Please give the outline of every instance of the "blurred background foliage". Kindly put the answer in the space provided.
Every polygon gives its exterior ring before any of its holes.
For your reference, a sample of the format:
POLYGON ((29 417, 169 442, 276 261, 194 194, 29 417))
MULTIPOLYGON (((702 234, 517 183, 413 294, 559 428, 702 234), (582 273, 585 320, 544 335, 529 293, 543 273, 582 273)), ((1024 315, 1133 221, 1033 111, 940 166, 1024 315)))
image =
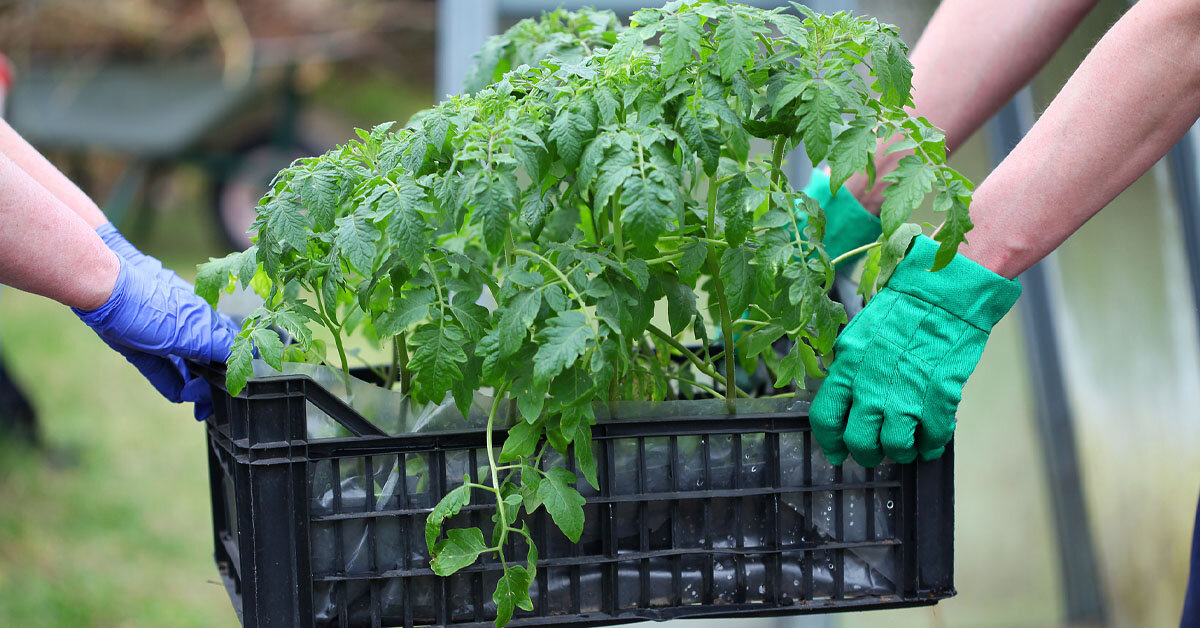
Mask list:
MULTIPOLYGON (((86 138, 72 144, 48 133, 39 146, 114 216, 134 242, 189 279, 197 263, 233 247, 239 208, 245 213, 277 169, 296 155, 319 152, 380 121, 403 120, 434 101, 436 4, 433 0, 55 0, 0 2, 0 48, 15 64, 18 90, 51 76, 50 96, 116 69, 210 68, 203 85, 245 94, 172 152, 120 149, 86 138)), ((60 305, 6 288, 0 292, 0 355, 39 411, 41 448, 0 437, 0 626, 35 628, 235 626, 237 622, 214 566, 203 430, 185 407, 170 405, 60 305)), ((1113 626, 1177 626, 1200 471, 1200 362, 1173 193, 1160 163, 1068 242, 1052 262, 1056 316, 1082 460, 1081 471, 1113 626)), ((1063 614, 1055 541, 1033 420, 1033 404, 1019 317, 1013 313, 998 326, 963 399, 957 432, 956 581, 960 596, 931 608, 786 620, 725 621, 725 626, 1056 626, 1063 614)), ((1096 40, 1127 6, 1123 0, 1104 0, 1035 82, 1033 96, 1040 112, 1096 40)), ((937 3, 933 0, 861 0, 859 10, 898 25, 912 44, 937 3)), ((158 124, 170 86, 134 95, 130 137, 158 124)), ((953 164, 977 182, 992 168, 984 138, 975 137, 958 151, 953 164)))

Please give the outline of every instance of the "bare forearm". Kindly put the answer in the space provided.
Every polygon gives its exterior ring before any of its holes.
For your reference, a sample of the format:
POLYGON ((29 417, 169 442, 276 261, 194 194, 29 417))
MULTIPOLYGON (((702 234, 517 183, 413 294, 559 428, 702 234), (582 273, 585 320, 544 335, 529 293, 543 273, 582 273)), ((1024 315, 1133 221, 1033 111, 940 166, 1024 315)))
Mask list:
POLYGON ((1002 276, 1013 278, 1045 256, 1161 158, 1200 116, 1200 4, 1192 0, 1161 0, 1137 4, 1103 37, 1027 135, 976 191, 971 213, 976 227, 969 235, 969 244, 959 251, 1002 276))
POLYGON ((50 298, 69 306, 91 310, 103 304, 112 292, 119 270, 119 261, 89 225, 6 156, 0 153, 0 283, 50 298))
MULTIPOLYGON (((914 67, 913 87, 915 114, 925 117, 945 131, 948 149, 952 151, 964 142, 1040 70, 1095 4, 1097 0, 1014 0, 1006 2, 979 0, 945 0, 937 9, 911 54, 914 67)), ((868 190, 866 175, 858 175, 847 183, 849 189, 872 213, 877 213, 882 202, 884 185, 880 182, 868 190)), ((876 157, 878 173, 882 175, 893 169, 906 152, 884 155, 882 147, 876 157)))
POLYGON ((8 157, 42 186, 61 201, 72 211, 78 215, 93 229, 107 222, 105 215, 91 199, 4 121, 0 119, 0 152, 8 157))

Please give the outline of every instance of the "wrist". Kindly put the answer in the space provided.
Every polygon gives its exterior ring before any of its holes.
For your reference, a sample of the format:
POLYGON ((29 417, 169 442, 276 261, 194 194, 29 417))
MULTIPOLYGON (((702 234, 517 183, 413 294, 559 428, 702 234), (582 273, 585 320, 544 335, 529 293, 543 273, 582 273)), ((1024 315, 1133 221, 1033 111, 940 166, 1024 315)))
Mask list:
POLYGON ((122 270, 123 264, 120 258, 112 251, 106 248, 98 252, 96 263, 85 267, 78 275, 78 284, 74 293, 63 303, 80 311, 93 311, 105 305, 112 297, 122 270))
POLYGON ((940 244, 924 235, 914 239, 910 249, 888 282, 887 288, 909 295, 945 311, 981 330, 988 331, 1009 311, 1021 294, 1021 284, 1013 279, 1004 277, 960 254, 956 255, 947 266, 937 271, 931 271, 940 244))

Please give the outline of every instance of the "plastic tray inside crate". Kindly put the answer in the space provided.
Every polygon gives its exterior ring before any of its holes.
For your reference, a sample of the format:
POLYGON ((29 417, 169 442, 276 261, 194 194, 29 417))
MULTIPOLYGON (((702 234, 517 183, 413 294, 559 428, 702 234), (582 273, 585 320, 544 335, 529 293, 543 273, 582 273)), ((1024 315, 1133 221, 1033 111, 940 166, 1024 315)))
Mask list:
MULTIPOLYGON (((539 512, 529 520, 541 551, 532 612, 519 611, 510 625, 599 625, 679 617, 772 615, 928 604, 952 594, 952 452, 935 462, 901 465, 889 461, 875 469, 829 465, 811 439, 804 400, 743 401, 736 416, 725 415, 723 402, 666 402, 646 413, 647 404, 617 404, 595 429, 600 491, 583 484, 587 522, 579 544, 569 543, 539 512)), ((218 563, 223 563, 234 603, 247 626, 357 626, 490 625, 495 609, 490 597, 501 568, 492 560, 444 579, 431 574, 423 534, 424 518, 444 493, 461 483, 464 473, 487 466, 482 425, 459 414, 445 423, 425 417, 421 430, 394 435, 345 405, 341 381, 320 385, 321 373, 258 378, 236 399, 224 394, 220 373, 210 372, 217 410, 208 427, 213 475, 214 528, 218 563)), ((491 508, 472 505, 448 525, 480 525, 489 536, 491 508)), ((506 555, 524 556, 524 546, 514 540, 506 555)), ((548 458, 544 463, 570 466, 570 460, 548 458)), ((483 494, 473 496, 473 504, 488 503, 483 494)))

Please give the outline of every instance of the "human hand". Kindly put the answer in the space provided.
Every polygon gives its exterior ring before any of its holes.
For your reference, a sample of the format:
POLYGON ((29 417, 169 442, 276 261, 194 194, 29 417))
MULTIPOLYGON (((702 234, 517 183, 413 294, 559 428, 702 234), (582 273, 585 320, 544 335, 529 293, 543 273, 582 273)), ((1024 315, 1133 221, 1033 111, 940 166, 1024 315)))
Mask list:
POLYGON ((112 294, 104 304, 95 310, 85 311, 73 308, 74 312, 110 346, 122 354, 169 400, 174 402, 195 401, 197 419, 204 419, 212 409, 207 385, 202 379, 192 376, 186 366, 185 360, 207 363, 215 361, 223 362, 228 356, 237 328, 229 318, 218 313, 192 291, 190 285, 180 279, 171 280, 139 268, 119 253, 120 269, 112 294))
POLYGON ((991 329, 1017 301, 1021 291, 1019 282, 1001 277, 959 254, 942 270, 930 272, 939 245, 929 237, 919 236, 886 285, 844 329, 835 343, 835 359, 811 406, 810 419, 814 436, 832 464, 841 464, 849 453, 861 466, 874 467, 886 456, 900 463, 938 458, 953 435, 956 412, 966 380, 976 367, 991 329))

